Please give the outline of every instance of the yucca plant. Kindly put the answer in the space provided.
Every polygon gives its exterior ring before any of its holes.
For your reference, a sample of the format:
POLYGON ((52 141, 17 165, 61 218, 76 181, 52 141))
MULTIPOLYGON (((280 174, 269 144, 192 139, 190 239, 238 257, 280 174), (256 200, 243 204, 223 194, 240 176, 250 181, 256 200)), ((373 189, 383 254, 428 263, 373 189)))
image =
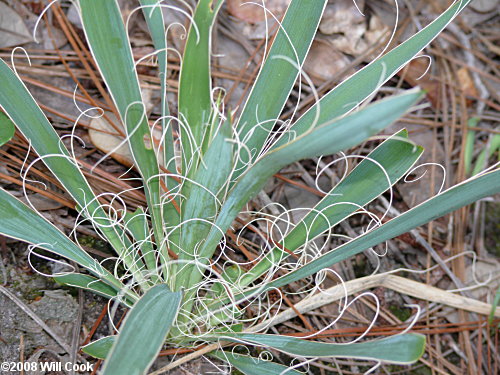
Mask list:
MULTIPOLYGON (((87 345, 85 352, 106 359, 103 374, 144 374, 163 346, 186 347, 206 343, 220 343, 220 349, 209 354, 249 374, 300 373, 294 368, 221 349, 229 342, 274 349, 299 358, 350 357, 396 363, 413 363, 423 354, 425 338, 417 334, 401 334, 381 340, 347 344, 328 343, 255 332, 241 307, 260 302, 268 292, 314 275, 338 262, 500 190, 500 170, 490 170, 445 191, 384 224, 374 221, 367 232, 336 248, 311 255, 304 250, 313 241, 387 191, 411 169, 424 150, 410 141, 405 129, 384 141, 336 185, 297 225, 288 224, 279 237, 271 234, 265 239, 260 256, 246 270, 236 263, 221 265, 217 260, 230 249, 224 238, 242 209, 262 188, 268 179, 282 168, 298 160, 337 153, 371 138, 414 107, 424 97, 419 89, 408 90, 360 108, 361 104, 429 44, 470 1, 457 1, 430 24, 396 48, 378 58, 327 93, 297 120, 277 121, 299 75, 327 1, 292 0, 249 95, 240 111, 224 111, 221 98, 212 91, 210 65, 212 28, 223 0, 200 0, 192 16, 181 67, 177 115, 170 114, 165 94, 162 101, 162 117, 154 124, 162 127, 161 145, 155 145, 142 97, 128 36, 116 0, 81 0, 77 1, 87 41, 120 116, 137 172, 141 175, 148 206, 131 213, 102 204, 85 179, 75 155, 67 149, 14 70, 0 61, 0 106, 77 204, 79 223, 90 223, 118 254, 113 268, 96 260, 33 209, 0 188, 0 233, 78 264, 88 273, 70 272, 54 276, 61 283, 93 291, 131 308, 117 334, 87 345)), ((163 91, 166 95, 167 50, 162 8, 177 12, 174 6, 155 0, 140 0, 141 9, 148 24, 156 50, 163 91)), ((5 132, 9 136, 8 121, 2 121, 5 132)), ((278 226, 281 218, 270 218, 278 226)))

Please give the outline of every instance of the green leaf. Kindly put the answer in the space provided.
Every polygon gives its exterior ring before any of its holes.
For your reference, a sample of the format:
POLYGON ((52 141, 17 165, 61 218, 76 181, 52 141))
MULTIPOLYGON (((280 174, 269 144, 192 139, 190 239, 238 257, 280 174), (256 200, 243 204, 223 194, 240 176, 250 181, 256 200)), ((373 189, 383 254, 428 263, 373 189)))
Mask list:
POLYGON ((200 0, 196 8, 193 21, 190 27, 184 52, 179 81, 179 118, 184 125, 180 127, 181 141, 183 152, 183 175, 192 177, 198 166, 198 153, 203 153, 202 146, 204 137, 212 111, 212 89, 210 73, 210 68, 212 29, 214 22, 223 0, 200 0))
MULTIPOLYGON (((174 141, 172 131, 171 120, 167 119, 170 113, 168 108, 167 91, 166 93, 168 71, 167 70, 167 49, 165 24, 162 9, 162 5, 158 3, 158 0, 140 0, 144 17, 147 23, 157 53, 159 68, 159 75, 161 82, 161 88, 162 128, 164 133, 163 146, 163 158, 166 170, 175 171, 174 146, 174 141)), ((173 190, 177 184, 172 178, 167 178, 166 183, 169 190, 173 190)))
POLYGON ((309 341, 293 337, 287 336, 265 334, 243 333, 236 333, 234 334, 226 334, 218 336, 217 339, 227 340, 239 343, 243 343, 273 348, 280 351, 291 355, 303 357, 332 358, 353 358, 379 361, 402 364, 414 363, 423 355, 425 348, 425 336, 418 334, 402 334, 391 336, 387 338, 359 343, 345 344, 328 343, 309 341))
MULTIPOLYGON (((143 6, 142 11, 152 38, 154 46, 157 51, 158 62, 159 66, 159 75, 161 79, 162 101, 162 118, 169 115, 168 103, 166 93, 167 63, 167 50, 166 52, 167 45, 165 35, 165 25, 161 6, 157 0, 140 0, 141 6, 143 6)), ((171 141, 163 146, 167 148, 171 151, 173 151, 173 139, 170 139, 171 141)), ((172 133, 170 130, 169 134, 171 137, 172 133)))
POLYGON ((75 287, 92 291, 92 292, 107 298, 112 298, 117 296, 119 291, 115 288, 92 276, 78 273, 74 273, 66 275, 60 276, 55 276, 54 279, 57 283, 68 286, 75 287))
MULTIPOLYGON (((151 212, 154 233, 158 244, 163 242, 162 214, 160 196, 160 190, 159 169, 151 134, 143 102, 128 36, 124 27, 120 10, 116 1, 79 0, 82 22, 89 46, 120 115, 122 121, 125 125, 129 146, 136 166, 143 180, 148 206, 151 212)), ((168 260, 168 254, 165 249, 162 255, 168 260)))
MULTIPOLYGON (((455 2, 444 12, 430 24, 403 43, 357 72, 337 86, 306 112, 291 128, 298 137, 317 124, 322 124, 330 119, 344 115, 355 108, 399 71, 404 65, 410 61, 438 35, 471 0, 460 0, 455 2)), ((275 149, 288 141, 284 138, 276 142, 275 149)))
POLYGON ((157 274, 157 266, 153 243, 152 235, 149 231, 149 227, 146 214, 142 208, 143 207, 138 207, 134 213, 126 212, 124 219, 124 229, 129 231, 132 235, 134 239, 134 244, 142 254, 142 259, 140 258, 138 253, 131 254, 137 263, 142 264, 142 260, 143 258, 150 272, 157 274))
POLYGON ((496 309, 500 302, 500 285, 497 289, 493 302, 492 301, 491 311, 488 318, 488 323, 491 325, 493 322, 495 315, 495 313, 496 309))
POLYGON ((122 283, 116 279, 93 258, 75 244, 64 234, 42 216, 4 190, 0 188, 0 234, 35 245, 37 248, 44 249, 73 261, 95 274, 109 282, 115 287, 119 289, 123 287, 122 283))
POLYGON ((242 322, 237 324, 229 325, 223 325, 219 328, 218 328, 211 332, 213 332, 218 334, 219 333, 223 334, 228 332, 231 333, 238 332, 242 332, 244 327, 242 322))
POLYGON ((404 114, 407 110, 421 98, 421 92, 417 90, 410 90, 405 93, 382 100, 338 120, 325 123, 298 137, 293 141, 267 154, 243 175, 229 194, 212 229, 209 234, 200 252, 200 256, 210 258, 218 242, 222 236, 221 232, 225 232, 244 204, 254 196, 271 176, 283 167, 295 161, 325 154, 331 154, 348 148, 358 144, 380 131, 404 114))
POLYGON ((2 112, 0 112, 0 147, 9 141, 14 136, 15 132, 15 127, 13 122, 2 112))
MULTIPOLYGON (((188 224, 173 233, 172 239, 178 239, 179 243, 173 243, 174 251, 179 254, 181 260, 192 259, 192 255, 196 250, 194 246, 206 231, 207 222, 203 222, 209 217, 215 215, 214 211, 217 205, 213 201, 212 190, 220 188, 220 182, 217 178, 223 175, 217 171, 218 165, 214 163, 217 155, 207 156, 203 162, 204 155, 211 140, 210 136, 214 131, 213 127, 217 124, 218 115, 212 108, 211 55, 212 29, 218 12, 224 0, 200 0, 197 5, 189 31, 182 62, 179 80, 179 99, 180 140, 182 151, 182 174, 187 177, 182 186, 181 197, 189 197, 182 206, 182 222, 188 224), (216 175, 216 179, 212 180, 205 184, 204 177, 207 173, 216 175), (195 181, 194 185, 191 180, 195 181)), ((177 272, 175 283, 176 289, 187 281, 184 276, 189 276, 192 265, 181 263, 182 273, 177 272)))
POLYGON ((303 375, 304 373, 294 370, 279 364, 245 355, 238 354, 226 351, 217 351, 209 354, 210 356, 229 363, 244 374, 249 375, 279 375, 283 374, 292 375, 303 375))
MULTIPOLYGON (((354 169, 350 174, 336 185, 286 236, 281 245, 289 251, 293 251, 340 222, 359 209, 377 197, 400 179, 403 175, 409 171, 424 151, 422 147, 413 145, 408 139, 408 134, 407 130, 402 130, 384 142, 374 150, 360 163, 354 169)), ((239 285, 247 285, 288 256, 288 252, 284 251, 280 247, 275 247, 247 273, 242 278, 239 285)))
MULTIPOLYGON (((315 34, 327 1, 311 1, 293 0, 288 7, 280 28, 275 38, 268 55, 256 79, 237 124, 240 138, 250 150, 254 149, 254 158, 259 154, 270 131, 274 125, 287 100, 299 73, 298 68, 302 66, 315 34), (259 128, 254 126, 260 124, 259 128)), ((249 162, 247 152, 240 155, 244 162, 249 162)))
MULTIPOLYGON (((123 254, 126 245, 123 236, 117 230, 116 226, 111 226, 106 214, 99 203, 85 178, 63 143, 25 86, 1 58, 0 60, 0 80, 2 84, 0 92, 0 106, 9 116, 19 130, 30 143, 48 168, 61 183, 66 190, 79 205, 79 210, 88 218, 92 216, 92 220, 108 240, 118 254, 123 254)), ((124 256, 124 261, 133 268, 129 259, 124 256)))
MULTIPOLYGON (((260 285, 234 296, 234 300, 245 298, 256 293, 263 293, 270 289, 282 287, 298 280, 303 279, 337 263, 371 248, 385 241, 398 236, 460 208, 483 198, 500 192, 500 168, 481 175, 474 177, 455 186, 433 197, 384 224, 369 231, 313 260, 300 268, 274 280, 269 282, 265 285, 260 285)), ((220 304, 211 305, 213 309, 218 308, 220 304)))
MULTIPOLYGON (((483 198, 500 192, 500 168, 479 176, 475 177, 457 185, 426 201, 382 225, 369 231, 362 235, 338 247, 298 269, 272 281, 259 289, 262 292, 271 288, 277 288, 298 280, 302 279, 330 266, 388 240, 464 206, 483 198)), ((253 289, 244 294, 252 294, 253 289)), ((241 295, 234 297, 241 299, 241 295)))
MULTIPOLYGON (((465 172, 467 176, 469 176, 472 168, 472 161, 474 150, 475 132, 476 131, 472 130, 467 131, 465 146, 464 155, 464 162, 465 172)), ((476 127, 480 119, 479 117, 473 117, 468 120, 467 127, 476 127)))
MULTIPOLYGON (((486 146, 477 157, 476 162, 474 168, 472 172, 472 177, 479 173, 486 168, 488 158, 492 156, 496 152, 500 149, 500 134, 491 134, 488 142, 486 146)), ((500 161, 500 154, 499 159, 500 161)))
MULTIPOLYGON (((224 193, 229 183, 229 179, 233 165, 233 146, 231 130, 231 123, 228 118, 221 126, 210 145, 193 179, 194 183, 186 180, 185 187, 186 194, 190 197, 184 203, 182 214, 183 222, 190 222, 181 229, 182 234, 180 244, 180 249, 176 249, 180 260, 190 260, 199 258, 197 252, 199 247, 212 227, 209 223, 214 221, 223 200, 224 193)), ((176 289, 182 286, 186 286, 190 283, 189 276, 189 270, 197 265, 183 264, 181 270, 177 276, 176 289)))
POLYGON ((158 284, 147 291, 128 313, 121 327, 120 332, 109 353, 102 372, 103 375, 140 375, 145 373, 156 358, 177 315, 182 297, 181 292, 171 292, 165 284, 158 284))
POLYGON ((92 342, 82 347, 81 350, 85 353, 95 358, 102 359, 106 359, 112 347, 116 340, 117 336, 113 335, 114 336, 107 336, 92 342))

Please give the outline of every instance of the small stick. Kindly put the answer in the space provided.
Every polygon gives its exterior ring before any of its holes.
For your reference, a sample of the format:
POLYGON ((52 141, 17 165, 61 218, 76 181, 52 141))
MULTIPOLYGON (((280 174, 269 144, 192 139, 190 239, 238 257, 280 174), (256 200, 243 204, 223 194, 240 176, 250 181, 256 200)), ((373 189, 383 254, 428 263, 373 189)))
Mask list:
POLYGON ((48 333, 67 354, 71 353, 71 349, 69 345, 58 335, 49 327, 46 324, 43 320, 39 317, 23 302, 12 293, 6 288, 0 285, 0 291, 15 303, 28 315, 48 333))
MULTIPOLYGON (((344 297, 344 286, 349 296, 367 289, 378 287, 385 287, 413 297, 439 303, 460 309, 485 315, 489 314, 491 310, 491 305, 471 298, 465 297, 425 284, 421 283, 399 276, 382 273, 384 274, 373 275, 349 281, 330 288, 321 293, 305 299, 295 304, 295 308, 302 313, 305 313, 338 300, 344 297)), ((296 316, 295 310, 290 308, 270 319, 250 328, 248 332, 257 332, 265 327, 278 324, 288 320, 296 316)), ((495 310, 495 317, 500 317, 500 307, 495 310)))

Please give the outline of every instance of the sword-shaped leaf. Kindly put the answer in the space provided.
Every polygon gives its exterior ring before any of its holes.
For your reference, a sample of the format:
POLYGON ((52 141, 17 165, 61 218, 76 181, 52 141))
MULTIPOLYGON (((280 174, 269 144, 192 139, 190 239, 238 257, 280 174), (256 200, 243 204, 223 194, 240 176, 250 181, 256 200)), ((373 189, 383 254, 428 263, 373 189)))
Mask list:
MULTIPOLYGON (((184 202, 182 220, 190 223, 181 229, 180 249, 176 249, 181 260, 191 260, 199 258, 198 250, 212 227, 210 223, 214 221, 221 206, 225 190, 229 184, 228 180, 231 174, 233 166, 233 148, 231 123, 228 118, 220 127, 203 158, 194 176, 194 183, 187 181, 185 186, 189 199, 184 202)), ((196 265, 190 264, 185 264, 177 275, 176 288, 180 286, 186 286, 191 282, 189 278, 190 270, 196 265)))
MULTIPOLYGON (((327 1, 311 1, 293 0, 288 7, 280 27, 274 40, 268 55, 256 79, 237 124, 237 128, 240 138, 250 150, 254 150, 254 158, 258 155, 268 135, 287 100, 299 73, 316 32, 327 1), (261 126, 255 127, 258 123, 261 126)), ((244 162, 249 162, 247 153, 241 153, 244 162)))
POLYGON ((67 275, 53 277, 57 283, 68 286, 75 287, 92 291, 92 292, 107 298, 112 298, 117 296, 119 292, 118 290, 114 288, 100 280, 92 276, 78 273, 67 274, 67 275))
POLYGON ((119 290, 123 287, 122 283, 101 266, 99 262, 93 258, 75 244, 62 232, 38 213, 20 201, 4 190, 0 188, 0 234, 35 245, 37 248, 44 249, 73 261, 105 280, 119 290))
MULTIPOLYGON (((162 9, 162 5, 156 0, 141 0, 142 10, 152 38, 154 46, 157 51, 157 55, 159 68, 159 76, 161 83, 161 98, 162 118, 161 122, 164 135, 163 142, 163 157, 165 168, 171 172, 175 171, 174 146, 174 142, 171 123, 172 119, 167 119, 170 113, 168 106, 166 87, 167 87, 167 53, 166 32, 164 19, 162 9)), ((167 178, 166 183, 169 190, 173 190, 177 184, 172 178, 167 178)), ((164 217, 164 220, 169 223, 172 222, 169 217, 164 217)), ((169 213, 175 215, 177 211, 173 210, 169 213)))
MULTIPOLYGON (((345 219, 350 215, 377 197, 388 189, 408 172, 422 154, 423 148, 415 145, 408 140, 408 134, 407 130, 402 130, 376 148, 324 197, 286 236, 280 247, 293 251, 345 219)), ((266 272, 274 265, 279 264, 289 253, 276 246, 240 280, 240 285, 247 285, 266 272)))
POLYGON ((272 362, 253 357, 226 351, 219 351, 211 353, 210 356, 229 363, 244 374, 247 375, 283 375, 302 375, 305 373, 294 370, 282 365, 272 362))
MULTIPOLYGON (((112 226, 95 195, 77 165, 77 161, 73 159, 65 146, 23 83, 4 61, 0 59, 0 80, 2 84, 0 92, 0 105, 41 158, 45 164, 76 202, 83 215, 91 218, 98 225, 100 230, 106 237, 118 254, 123 254, 126 247, 126 240, 117 230, 116 226, 112 226)), ((124 255, 124 260, 133 270, 133 262, 124 255)))
MULTIPOLYGON (((148 206, 151 211, 151 218, 156 239, 160 244, 163 238, 162 217, 160 195, 159 167, 153 145, 152 137, 142 97, 128 36, 123 23, 121 14, 116 0, 103 1, 89 0, 80 0, 81 16, 84 29, 89 46, 120 115, 126 131, 129 146, 137 168, 143 179, 148 206)), ((164 251, 165 260, 169 255, 164 251)))
POLYGON ((220 231, 226 231, 233 220, 246 202, 255 196, 269 178, 283 167, 295 161, 325 154, 332 154, 358 144, 376 134, 401 116, 423 96, 419 90, 410 90, 402 94, 379 101, 359 111, 338 120, 333 120, 321 125, 297 138, 292 142, 270 152, 248 170, 240 179, 229 194, 217 218, 216 225, 209 233, 203 247, 200 251, 200 257, 210 257, 222 235, 220 231))
POLYGON ((207 130, 212 112, 212 89, 210 71, 212 29, 214 22, 223 0, 200 0, 197 5, 192 23, 190 27, 184 53, 179 80, 179 117, 184 125, 180 130, 183 153, 183 175, 192 176, 197 169, 199 160, 198 153, 203 154, 204 137, 207 130))
MULTIPOLYGON (((306 112, 291 128, 296 136, 308 131, 311 126, 323 123, 329 119, 344 115, 355 108, 399 71, 404 65, 410 61, 436 37, 467 5, 472 0, 457 0, 444 12, 430 24, 403 43, 357 72, 337 86, 306 112)), ((279 147, 290 140, 285 137, 277 142, 274 147, 279 147)))
POLYGON ((359 343, 345 344, 329 343, 310 341, 288 336, 264 334, 246 333, 236 333, 218 336, 218 338, 239 343, 248 343, 260 346, 270 347, 288 354, 303 357, 332 358, 339 358, 340 357, 382 361, 391 363, 406 364, 412 363, 416 361, 423 355, 425 347, 425 336, 418 334, 401 334, 382 339, 359 343))
POLYGON ((256 291, 263 292, 272 288, 277 288, 307 277, 350 257, 362 252, 385 241, 398 236, 460 208, 483 198, 500 192, 500 168, 461 183, 433 197, 382 225, 373 229, 311 261, 300 268, 255 289, 251 289, 243 294, 234 297, 238 299, 256 291))
POLYGON ((9 141, 13 137, 15 132, 15 128, 14 124, 4 113, 0 112, 0 147, 9 141))
POLYGON ((102 375, 142 375, 147 371, 158 354, 177 315, 180 305, 182 296, 182 292, 171 292, 165 284, 158 284, 147 291, 134 305, 124 320, 117 338, 114 342, 108 355, 102 371, 102 375))
POLYGON ((112 347, 116 340, 117 336, 113 335, 114 336, 107 336, 92 342, 82 347, 81 350, 85 353, 95 358, 102 359, 106 359, 112 347))

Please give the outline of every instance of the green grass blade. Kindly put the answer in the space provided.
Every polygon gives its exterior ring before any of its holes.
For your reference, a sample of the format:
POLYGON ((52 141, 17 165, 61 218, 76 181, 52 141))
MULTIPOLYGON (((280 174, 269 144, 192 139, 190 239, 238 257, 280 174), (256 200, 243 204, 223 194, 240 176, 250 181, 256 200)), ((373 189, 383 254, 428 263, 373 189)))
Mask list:
POLYGON ((119 293, 119 289, 115 288, 108 284, 92 276, 78 273, 68 274, 69 275, 57 276, 53 278, 57 283, 68 286, 75 287, 91 291, 106 298, 111 298, 116 297, 119 293))
MULTIPOLYGON (((137 168, 143 179, 147 202, 150 209, 153 228, 157 242, 161 243, 163 238, 162 217, 160 202, 160 194, 159 169, 145 110, 129 41, 116 0, 101 1, 89 0, 79 0, 82 22, 89 46, 105 82, 115 103, 129 138, 129 146, 137 168)), ((168 254, 165 250, 163 254, 168 259, 168 254)))
POLYGON ((405 364, 414 363, 423 355, 425 347, 425 336, 418 334, 401 334, 378 340, 348 344, 339 344, 309 341, 293 337, 287 336, 263 334, 243 333, 236 333, 234 334, 222 335, 218 338, 241 343, 249 343, 266 347, 270 347, 285 353, 302 357, 335 358, 352 358, 381 361, 390 363, 405 364))
MULTIPOLYGON (((39 156, 43 158, 44 163, 75 201, 85 217, 93 217, 93 222, 99 224, 99 228, 118 254, 123 254, 126 244, 126 240, 117 230, 115 226, 111 227, 106 214, 97 200, 93 192, 76 163, 45 116, 36 103, 26 87, 4 61, 0 59, 0 80, 2 84, 0 92, 0 105, 24 136, 31 144, 39 156)), ((124 261, 133 268, 131 260, 124 256, 124 261)))
POLYGON ((107 336, 92 342, 82 347, 81 350, 85 353, 95 358, 102 359, 106 359, 112 347, 116 340, 117 336, 113 335, 114 336, 107 336))
MULTIPOLYGON (((345 219, 350 215, 373 200, 394 184, 409 171, 422 154, 423 148, 415 145, 408 140, 408 133, 405 129, 384 142, 369 154, 366 159, 359 163, 349 175, 335 186, 286 236, 281 246, 292 252, 296 249, 345 219)), ((288 256, 288 252, 276 247, 240 279, 239 285, 247 285, 266 272, 272 267, 288 256)))
POLYGON ((4 190, 0 188, 0 234, 35 245, 38 248, 44 249, 73 261, 95 274, 109 282, 115 287, 119 289, 124 286, 99 264, 99 262, 93 258, 75 244, 63 233, 39 214, 4 190))
MULTIPOLYGON (((476 131, 472 130, 467 131, 464 153, 464 165, 466 176, 470 176, 471 171, 472 167, 472 161, 474 150, 475 132, 476 131)), ((468 120, 467 127, 476 127, 480 119, 479 117, 473 117, 468 120)))
MULTIPOLYGON (((250 150, 255 149, 255 155, 259 154, 275 121, 270 121, 278 118, 287 100, 299 73, 298 68, 302 66, 315 34, 325 6, 328 1, 311 1, 293 0, 289 6, 282 22, 282 26, 278 31, 265 62, 256 79, 237 124, 237 128, 240 138, 250 150), (259 123, 262 125, 254 129, 248 140, 246 138, 250 131, 259 123)), ((247 154, 242 152, 243 162, 249 162, 247 154)))
POLYGON ((183 153, 183 175, 192 176, 198 167, 198 153, 203 153, 202 147, 204 137, 212 111, 212 89, 210 73, 210 68, 212 28, 218 12, 224 0, 200 0, 196 8, 193 21, 190 28, 184 52, 179 81, 179 117, 184 125, 180 130, 183 153))
MULTIPOLYGON (((455 2, 444 12, 430 24, 403 43, 380 58, 374 61, 344 81, 327 94, 315 105, 308 110, 292 127, 293 131, 299 136, 317 123, 321 124, 330 119, 344 115, 353 109, 391 78, 407 63, 412 59, 438 35, 471 0, 465 0, 455 2)), ((287 139, 280 139, 274 147, 278 147, 287 142, 287 139)))
POLYGON ((390 239, 398 236, 446 214, 483 198, 500 192, 500 169, 484 174, 473 178, 455 186, 428 200, 382 225, 340 246, 298 269, 267 284, 265 289, 279 287, 304 278, 334 264, 357 254, 390 239))
POLYGON ((271 176, 283 167, 299 160, 325 154, 331 154, 355 146, 380 131, 401 116, 414 104, 421 98, 422 94, 417 90, 410 90, 405 93, 382 100, 337 121, 330 121, 297 138, 292 142, 269 153, 263 158, 252 166, 240 179, 229 194, 218 216, 216 223, 217 228, 212 228, 203 247, 200 251, 200 255, 209 259, 221 237, 221 231, 225 232, 244 204, 254 196, 271 176))
MULTIPOLYGON (((152 38, 155 49, 159 52, 157 54, 159 69, 159 75, 161 80, 162 104, 162 117, 170 115, 166 94, 167 61, 167 57, 165 33, 166 32, 162 10, 161 6, 154 7, 159 2, 156 0, 140 0, 141 6, 143 6, 142 11, 152 38)), ((173 138, 170 138, 168 144, 167 142, 164 146, 173 157, 173 138)), ((170 131, 168 136, 172 137, 172 132, 170 131)))
POLYGON ((292 369, 288 369, 288 367, 272 362, 245 355, 238 354, 226 351, 219 351, 210 353, 210 356, 229 363, 234 367, 246 375, 279 375, 283 374, 292 375, 303 375, 304 373, 292 369))
MULTIPOLYGON (((500 149, 500 134, 491 134, 488 142, 486 146, 480 153, 477 158, 472 172, 472 176, 473 176, 479 173, 484 169, 485 169, 487 164, 488 158, 492 156, 496 152, 500 149)), ((500 154, 498 159, 500 160, 500 154)))
POLYGON ((176 230, 173 228, 178 228, 181 219, 179 210, 181 209, 177 203, 175 207, 171 202, 172 198, 167 196, 163 199, 165 199, 165 203, 163 206, 163 214, 168 234, 167 239, 169 248, 176 253, 178 249, 179 245, 180 230, 176 230))
POLYGON ((109 353, 102 372, 103 375, 141 375, 146 373, 161 349, 172 324, 176 318, 182 297, 181 292, 171 292, 165 284, 158 284, 147 291, 128 313, 121 327, 120 332, 109 353))
POLYGON ((493 323, 494 317, 496 309, 500 302, 500 285, 497 289, 495 296, 491 305, 491 311, 488 318, 488 322, 491 326, 493 323))
POLYGON ((13 122, 2 112, 0 112, 0 147, 9 141, 14 136, 15 132, 15 127, 13 122))

